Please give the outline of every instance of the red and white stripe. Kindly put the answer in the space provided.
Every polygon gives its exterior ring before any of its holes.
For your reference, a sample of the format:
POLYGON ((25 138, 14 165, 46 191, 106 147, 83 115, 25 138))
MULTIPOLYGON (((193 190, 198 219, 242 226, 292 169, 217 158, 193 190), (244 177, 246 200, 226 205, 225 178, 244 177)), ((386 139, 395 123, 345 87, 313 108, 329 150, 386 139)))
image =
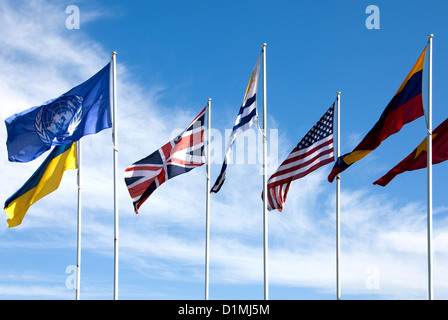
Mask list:
POLYGON ((322 166, 331 162, 334 161, 333 134, 332 134, 322 140, 319 140, 308 148, 297 150, 297 147, 292 151, 285 161, 281 164, 277 170, 270 178, 267 183, 268 185, 268 209, 271 210, 277 209, 281 212, 289 190, 289 186, 292 181, 303 177, 322 166))

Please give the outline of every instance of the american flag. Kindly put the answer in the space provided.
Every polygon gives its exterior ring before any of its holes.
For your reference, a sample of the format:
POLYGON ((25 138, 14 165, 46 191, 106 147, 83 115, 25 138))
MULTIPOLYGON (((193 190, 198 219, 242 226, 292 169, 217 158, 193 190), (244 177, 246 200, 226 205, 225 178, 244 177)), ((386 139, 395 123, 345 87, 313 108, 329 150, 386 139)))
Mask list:
POLYGON ((188 172, 196 167, 201 166, 205 163, 204 146, 204 124, 206 107, 201 112, 181 134, 148 156, 136 162, 127 168, 124 173, 124 179, 133 202, 134 208, 137 214, 140 207, 156 189, 166 181, 178 175, 188 172))
POLYGON ((322 117, 305 136, 292 151, 287 158, 279 167, 275 173, 270 177, 267 183, 268 203, 268 210, 273 210, 277 209, 281 212, 289 190, 290 185, 292 181, 303 177, 322 166, 334 161, 333 132, 334 103, 322 117))

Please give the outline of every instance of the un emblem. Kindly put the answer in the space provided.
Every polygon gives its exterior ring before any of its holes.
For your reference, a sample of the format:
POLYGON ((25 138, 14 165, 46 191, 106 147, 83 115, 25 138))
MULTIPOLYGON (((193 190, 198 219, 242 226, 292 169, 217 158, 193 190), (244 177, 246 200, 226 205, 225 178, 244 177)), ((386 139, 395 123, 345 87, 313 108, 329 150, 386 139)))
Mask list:
POLYGON ((62 140, 68 136, 72 135, 82 118, 82 106, 83 98, 79 96, 74 95, 72 96, 64 96, 42 107, 42 108, 38 113, 35 120, 35 125, 36 131, 42 141, 48 146, 50 146, 54 140, 62 140))

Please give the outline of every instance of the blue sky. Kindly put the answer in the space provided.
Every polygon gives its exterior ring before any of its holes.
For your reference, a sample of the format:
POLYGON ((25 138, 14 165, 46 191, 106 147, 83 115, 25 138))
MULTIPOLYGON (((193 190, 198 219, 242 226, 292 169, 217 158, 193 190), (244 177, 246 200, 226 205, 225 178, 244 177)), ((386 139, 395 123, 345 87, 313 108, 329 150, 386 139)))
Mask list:
MULTIPOLYGON (((428 35, 434 33, 433 72, 433 128, 446 119, 448 35, 444 22, 448 4, 441 1, 210 1, 29 1, 25 4, 7 0, 1 4, 0 55, 0 122, 13 114, 56 97, 90 77, 109 62, 111 51, 117 51, 118 79, 119 171, 156 150, 185 128, 212 98, 213 150, 211 172, 212 184, 220 170, 227 138, 235 120, 262 43, 267 43, 267 98, 269 139, 269 174, 274 170, 335 100, 336 92, 341 91, 341 153, 350 152, 373 126, 426 45, 428 35), (380 30, 366 29, 366 6, 374 4, 380 9, 380 30), (80 10, 80 29, 66 29, 66 7, 75 4, 80 10)), ((341 299, 427 299, 426 209, 426 170, 400 175, 385 188, 371 184, 411 152, 426 135, 425 120, 421 117, 384 142, 379 148, 343 173, 341 185, 341 299)), ((204 299, 205 204, 205 166, 166 182, 151 196, 135 216, 124 181, 119 180, 120 253, 119 299, 204 299)), ((283 213, 269 212, 269 299, 335 299, 335 185, 326 181, 332 165, 328 165, 292 183, 283 213)), ((76 264, 76 171, 66 171, 60 188, 31 207, 21 226, 8 230, 5 212, 0 227, 0 299, 75 299, 75 291, 67 287, 67 268, 76 264)), ((261 160, 252 156, 259 139, 256 127, 245 136, 247 144, 235 146, 235 154, 246 157, 230 166, 221 192, 211 195, 210 271, 210 299, 263 299, 262 239, 261 160)), ((81 299, 113 299, 113 224, 112 153, 110 129, 83 139, 83 189, 81 283, 81 299)), ((434 175, 434 299, 448 299, 448 226, 446 194, 447 166, 444 162, 433 167, 434 175)), ((26 181, 44 158, 25 164, 7 162, 5 126, 0 126, 0 195, 4 201, 26 181)), ((425 107, 427 88, 424 83, 425 107)))

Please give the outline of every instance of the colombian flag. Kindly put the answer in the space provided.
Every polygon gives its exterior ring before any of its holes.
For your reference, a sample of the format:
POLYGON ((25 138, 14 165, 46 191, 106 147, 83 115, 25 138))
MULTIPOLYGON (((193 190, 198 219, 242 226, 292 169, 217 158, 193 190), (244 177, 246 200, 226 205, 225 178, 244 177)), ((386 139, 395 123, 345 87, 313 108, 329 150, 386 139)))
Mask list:
MULTIPOLYGON (((414 151, 392 169, 385 175, 373 183, 376 185, 385 186, 399 174, 407 171, 411 171, 421 169, 427 167, 427 138, 425 138, 414 151)), ((432 148, 433 152, 432 157, 432 163, 435 164, 442 162, 448 159, 448 119, 447 119, 442 123, 433 131, 432 138, 432 148)))
POLYGON ((8 221, 8 227, 12 227, 20 225, 24 217, 31 205, 58 188, 64 174, 65 170, 73 169, 77 169, 76 147, 76 143, 72 143, 54 147, 52 151, 46 159, 26 183, 13 195, 6 201, 4 209, 9 217, 8 221))
POLYGON ((425 58, 426 46, 419 58, 410 72, 396 93, 383 112, 379 120, 370 131, 353 151, 338 158, 328 178, 329 182, 333 181, 336 175, 342 172, 352 164, 362 159, 380 145, 385 139, 401 130, 402 126, 424 115, 423 98, 422 94, 423 80, 423 69, 425 58))

